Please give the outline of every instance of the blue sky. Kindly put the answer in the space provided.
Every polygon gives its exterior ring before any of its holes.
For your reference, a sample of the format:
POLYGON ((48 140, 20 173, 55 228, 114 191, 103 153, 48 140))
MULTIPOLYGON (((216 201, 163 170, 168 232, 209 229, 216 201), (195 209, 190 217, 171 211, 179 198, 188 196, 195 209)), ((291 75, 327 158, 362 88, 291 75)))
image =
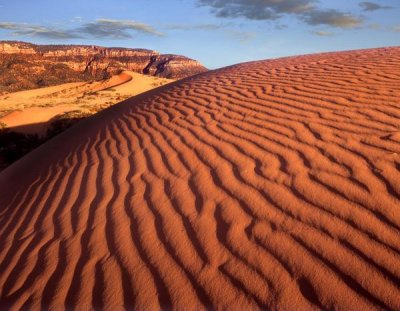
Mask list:
POLYGON ((181 54, 198 60, 209 68, 215 68, 246 61, 317 52, 400 45, 400 0, 369 1, 343 0, 328 1, 320 0, 117 0, 20 0, 8 1, 0 0, 0 40, 17 40, 48 44, 91 44, 152 49, 164 53, 181 54))

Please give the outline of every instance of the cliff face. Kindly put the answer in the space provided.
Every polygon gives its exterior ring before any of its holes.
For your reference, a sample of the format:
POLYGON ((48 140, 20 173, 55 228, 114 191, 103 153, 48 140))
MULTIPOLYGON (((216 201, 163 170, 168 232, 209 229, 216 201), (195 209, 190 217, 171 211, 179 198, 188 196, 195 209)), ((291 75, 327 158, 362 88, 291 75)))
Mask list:
POLYGON ((12 91, 75 81, 86 81, 92 79, 102 79, 124 69, 140 73, 174 79, 182 78, 206 71, 207 69, 198 62, 183 56, 173 55, 162 55, 155 51, 142 49, 110 48, 95 46, 61 45, 37 45, 21 42, 0 41, 0 91, 12 91))

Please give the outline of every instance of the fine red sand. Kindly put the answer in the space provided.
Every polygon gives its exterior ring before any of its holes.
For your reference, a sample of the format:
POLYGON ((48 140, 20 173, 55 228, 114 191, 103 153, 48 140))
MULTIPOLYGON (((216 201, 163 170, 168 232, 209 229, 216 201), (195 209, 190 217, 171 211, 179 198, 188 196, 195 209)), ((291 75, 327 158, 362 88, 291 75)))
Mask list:
POLYGON ((0 306, 14 308, 93 309, 119 310, 125 308, 199 310, 205 308, 236 310, 264 308, 284 310, 335 309, 359 310, 400 308, 400 47, 295 57, 242 64, 196 76, 138 96, 104 111, 65 132, 16 163, 0 174, 0 306))

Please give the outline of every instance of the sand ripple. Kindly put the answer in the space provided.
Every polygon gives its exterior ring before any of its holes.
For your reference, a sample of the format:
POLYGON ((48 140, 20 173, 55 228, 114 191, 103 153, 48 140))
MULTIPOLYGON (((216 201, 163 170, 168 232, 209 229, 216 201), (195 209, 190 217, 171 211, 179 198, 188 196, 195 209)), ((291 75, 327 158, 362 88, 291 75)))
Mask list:
POLYGON ((400 48, 324 54, 242 64, 193 77, 131 99, 99 114, 57 137, 0 174, 0 306, 14 308, 77 308, 82 310, 96 308, 115 310, 127 308, 146 309, 172 308, 186 310, 212 307, 219 309, 359 309, 400 309, 400 48))

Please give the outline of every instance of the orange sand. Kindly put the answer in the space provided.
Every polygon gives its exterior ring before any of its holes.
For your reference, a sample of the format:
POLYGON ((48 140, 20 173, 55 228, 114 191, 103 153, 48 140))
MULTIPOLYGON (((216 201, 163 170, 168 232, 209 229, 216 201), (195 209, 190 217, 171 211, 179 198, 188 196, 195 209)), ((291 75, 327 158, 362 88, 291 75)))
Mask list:
POLYGON ((0 118, 0 122, 4 123, 13 131, 31 134, 45 135, 51 119, 58 115, 71 111, 91 112, 91 109, 99 109, 102 105, 119 102, 124 98, 131 97, 154 88, 160 85, 172 82, 172 80, 143 75, 129 71, 125 71, 120 74, 103 81, 84 83, 68 83, 49 87, 11 93, 1 96, 0 94, 0 114, 2 109, 10 111, 0 118))
POLYGON ((132 80, 132 76, 126 72, 122 72, 121 74, 114 76, 113 75, 110 79, 100 82, 99 82, 93 87, 92 91, 96 92, 99 91, 105 90, 109 88, 124 84, 132 80))
POLYGON ((357 310, 400 309, 400 47, 296 57, 242 64, 196 76, 138 96, 106 110, 68 130, 5 170, 0 175, 0 306, 7 308, 93 309, 120 310, 124 308, 198 310, 209 308, 235 310, 264 308, 286 310, 337 309, 357 310))
POLYGON ((1 118, 0 121, 4 123, 15 131, 24 133, 29 134, 37 134, 44 135, 49 125, 48 122, 54 117, 60 114, 70 111, 74 111, 76 109, 72 106, 68 105, 57 105, 59 106, 42 108, 41 107, 27 108, 28 109, 14 111, 1 118))

